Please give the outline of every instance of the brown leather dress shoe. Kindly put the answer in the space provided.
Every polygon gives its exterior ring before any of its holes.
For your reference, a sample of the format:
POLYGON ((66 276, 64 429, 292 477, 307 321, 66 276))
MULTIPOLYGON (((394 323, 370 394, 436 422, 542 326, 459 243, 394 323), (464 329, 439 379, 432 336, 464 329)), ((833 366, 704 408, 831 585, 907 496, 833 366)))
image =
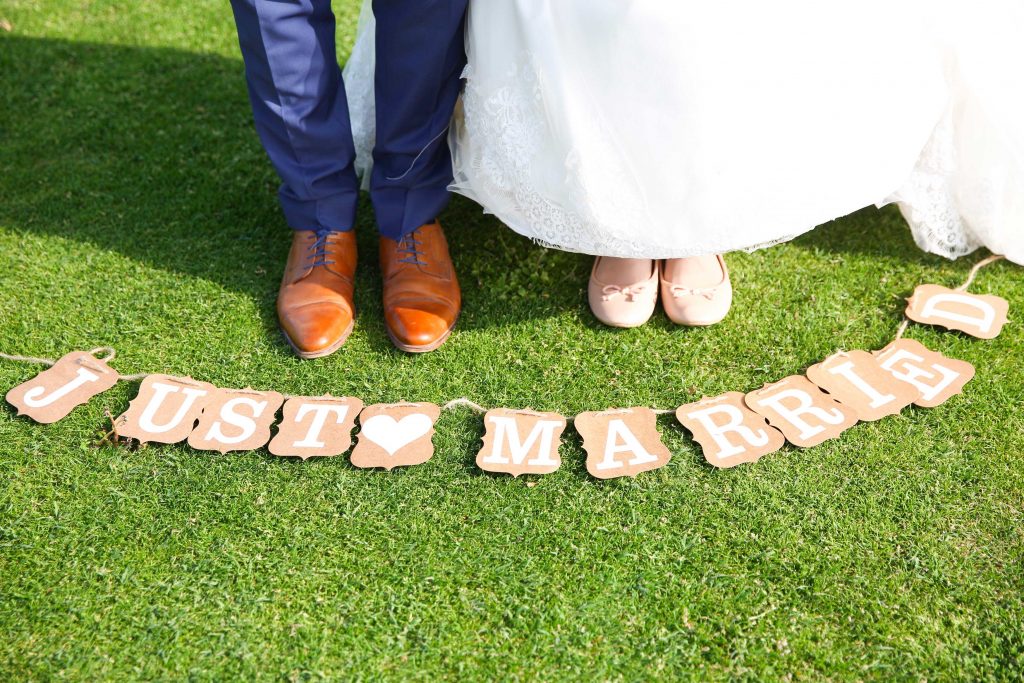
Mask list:
POLYGON ((407 352, 424 352, 436 349, 448 338, 461 311, 461 293, 441 225, 436 221, 417 228, 399 241, 381 237, 380 242, 380 259, 383 278, 383 297, 385 324, 389 335, 396 347, 407 352))
POLYGON ((357 249, 354 231, 345 232, 296 230, 290 250, 277 301, 277 311, 280 325, 286 339, 300 358, 308 359, 327 356, 342 346, 354 327, 353 279, 357 261, 357 249))

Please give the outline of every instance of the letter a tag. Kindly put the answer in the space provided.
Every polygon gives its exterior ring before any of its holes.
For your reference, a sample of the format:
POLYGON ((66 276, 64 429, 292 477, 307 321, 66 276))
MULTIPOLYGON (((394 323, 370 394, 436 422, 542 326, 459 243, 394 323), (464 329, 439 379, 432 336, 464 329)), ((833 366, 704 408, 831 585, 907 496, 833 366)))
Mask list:
POLYGON ((811 381, 841 403, 852 408, 860 421, 875 421, 887 416, 896 414, 916 400, 920 394, 913 386, 896 379, 882 367, 874 356, 866 351, 855 350, 835 354, 807 369, 806 374, 811 381))
POLYGON ((905 315, 916 322, 944 327, 948 329, 960 331, 978 338, 991 339, 999 335, 1003 326, 1007 321, 1009 305, 1008 301, 1000 297, 992 295, 977 295, 932 284, 917 286, 909 301, 905 315))
POLYGON ((129 409, 114 421, 118 436, 136 439, 141 442, 176 443, 188 437, 201 413, 204 405, 216 388, 211 384, 186 377, 182 378, 159 374, 153 374, 143 379, 137 397, 130 402, 129 409))
POLYGON ((903 338, 889 344, 883 349, 873 354, 879 362, 881 367, 887 371, 896 379, 906 383, 919 391, 919 397, 914 401, 915 405, 926 408, 939 406, 953 396, 962 392, 963 387, 972 379, 975 373, 974 367, 968 362, 947 357, 940 353, 932 351, 919 342, 909 339, 903 338))
POLYGON ((273 455, 298 457, 304 460, 311 457, 332 457, 344 453, 351 445, 351 433, 355 425, 355 419, 364 404, 357 398, 336 398, 328 395, 320 397, 290 397, 284 404, 283 417, 276 434, 269 444, 268 449, 273 455))
POLYGON ((701 445, 705 458, 709 464, 719 468, 729 468, 743 463, 754 462, 764 456, 779 450, 786 443, 783 434, 769 425, 764 417, 752 411, 745 405, 743 392, 734 391, 679 407, 676 412, 678 421, 693 434, 693 438, 701 445))
POLYGON ((248 388, 240 390, 218 388, 212 392, 204 404, 198 424, 188 437, 189 445, 198 450, 214 450, 223 453, 230 451, 254 450, 266 444, 270 437, 270 428, 284 399, 280 393, 269 391, 258 391, 248 388))
POLYGON ((440 407, 431 403, 399 403, 395 404, 377 404, 366 407, 359 415, 360 429, 357 443, 351 455, 351 461, 354 466, 362 468, 380 467, 389 470, 397 466, 413 466, 427 462, 435 454, 432 440, 434 425, 440 414, 440 407))
POLYGON ((18 410, 18 414, 27 416, 36 422, 46 424, 56 422, 64 418, 76 407, 85 403, 94 396, 114 386, 119 374, 104 361, 87 352, 76 351, 63 356, 51 367, 26 382, 11 389, 6 395, 6 400, 18 410))
POLYGON ((771 425, 779 429, 790 443, 801 448, 811 447, 838 436, 857 422, 856 414, 852 409, 834 400, 802 375, 794 375, 745 394, 745 402, 750 409, 765 417, 771 425))
POLYGON ((557 470, 561 464, 558 449, 561 435, 567 423, 565 418, 556 413, 544 413, 527 410, 496 409, 487 412, 484 417, 486 432, 483 439, 483 446, 476 458, 476 463, 482 470, 518 476, 522 474, 548 474, 557 470))
POLYGON ((583 438, 583 446, 587 454, 586 466, 589 473, 600 480, 626 476, 633 477, 642 472, 661 468, 669 462, 671 454, 661 441, 656 422, 656 415, 650 408, 636 408, 580 413, 574 420, 574 426, 583 438))

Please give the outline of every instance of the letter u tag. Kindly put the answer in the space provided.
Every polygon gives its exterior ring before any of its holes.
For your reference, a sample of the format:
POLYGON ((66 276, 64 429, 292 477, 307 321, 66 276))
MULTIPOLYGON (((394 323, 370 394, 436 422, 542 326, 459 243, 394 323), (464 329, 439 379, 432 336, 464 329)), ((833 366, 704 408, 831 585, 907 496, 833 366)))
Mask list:
POLYGON ((26 382, 11 389, 6 395, 6 400, 17 409, 19 415, 24 415, 39 423, 49 424, 63 419, 76 407, 85 403, 94 396, 114 386, 118 379, 118 373, 103 360, 87 352, 74 351, 64 356, 51 367, 26 382))
POLYGON ((136 439, 141 442, 176 443, 186 439, 192 431, 205 403, 216 389, 214 385, 187 377, 178 377, 158 374, 148 376, 143 380, 136 398, 131 401, 128 410, 114 421, 119 436, 136 439))

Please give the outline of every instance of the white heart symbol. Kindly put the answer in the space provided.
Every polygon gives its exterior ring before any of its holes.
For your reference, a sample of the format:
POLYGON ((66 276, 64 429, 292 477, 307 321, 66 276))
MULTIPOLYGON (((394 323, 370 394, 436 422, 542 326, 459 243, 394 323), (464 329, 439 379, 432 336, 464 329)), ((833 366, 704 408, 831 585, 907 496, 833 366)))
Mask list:
POLYGON ((372 417, 361 423, 361 434, 392 455, 405 446, 428 433, 432 427, 432 420, 426 414, 409 414, 397 421, 389 415, 381 414, 372 417))

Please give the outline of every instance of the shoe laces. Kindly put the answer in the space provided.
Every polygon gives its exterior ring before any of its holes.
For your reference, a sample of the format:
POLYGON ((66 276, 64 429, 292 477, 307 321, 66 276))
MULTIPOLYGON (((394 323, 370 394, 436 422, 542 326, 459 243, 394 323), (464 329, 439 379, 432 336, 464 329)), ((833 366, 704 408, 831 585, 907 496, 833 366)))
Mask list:
POLYGON ((402 263, 425 266, 427 263, 419 258, 424 254, 420 249, 422 242, 416 239, 418 230, 414 229, 403 237, 399 244, 398 253, 407 255, 402 258, 399 258, 397 262, 402 263))
POLYGON ((334 264, 334 260, 328 260, 328 249, 330 236, 335 232, 329 229, 319 229, 315 231, 316 238, 312 244, 308 247, 307 252, 305 266, 310 269, 334 264))

